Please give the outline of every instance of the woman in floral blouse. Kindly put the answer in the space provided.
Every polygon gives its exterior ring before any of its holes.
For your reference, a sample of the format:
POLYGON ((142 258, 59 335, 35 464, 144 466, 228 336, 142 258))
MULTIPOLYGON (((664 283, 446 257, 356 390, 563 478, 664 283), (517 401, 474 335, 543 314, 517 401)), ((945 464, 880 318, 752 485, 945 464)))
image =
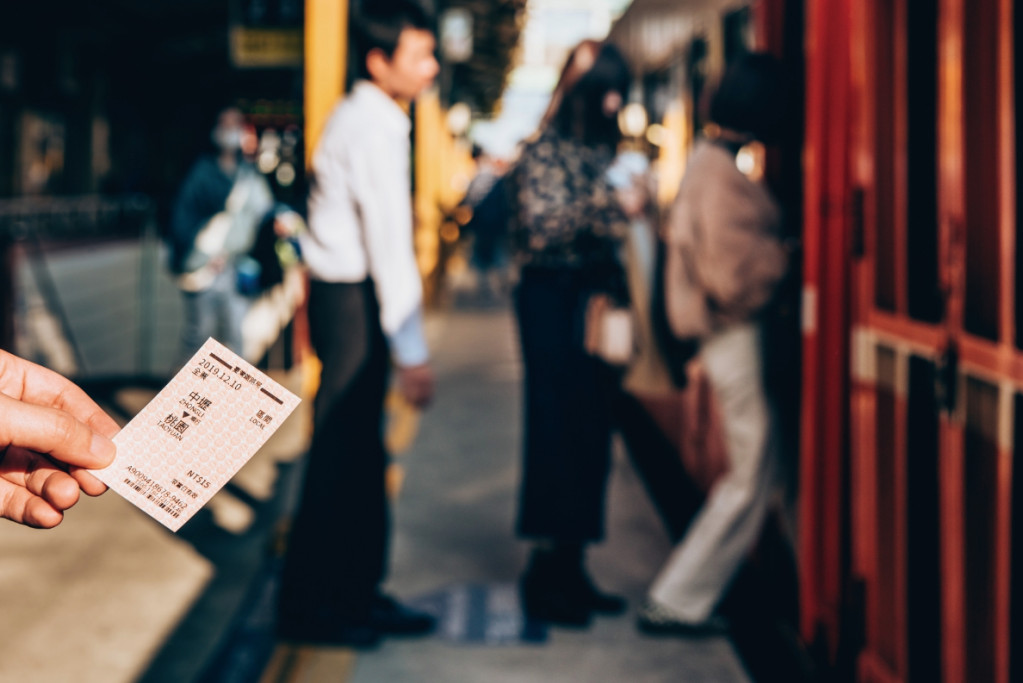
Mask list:
POLYGON ((583 341, 586 306, 593 294, 603 294, 624 303, 627 283, 617 254, 629 224, 606 177, 620 138, 617 116, 630 83, 629 68, 617 48, 588 40, 572 51, 539 132, 524 148, 507 181, 513 210, 512 243, 521 274, 515 300, 525 372, 525 454, 517 533, 536 542, 520 587, 527 616, 565 625, 586 625, 594 613, 621 613, 625 607, 624 599, 597 591, 584 568, 584 546, 603 537, 605 487, 610 467, 611 401, 620 380, 618 372, 584 350, 583 341))

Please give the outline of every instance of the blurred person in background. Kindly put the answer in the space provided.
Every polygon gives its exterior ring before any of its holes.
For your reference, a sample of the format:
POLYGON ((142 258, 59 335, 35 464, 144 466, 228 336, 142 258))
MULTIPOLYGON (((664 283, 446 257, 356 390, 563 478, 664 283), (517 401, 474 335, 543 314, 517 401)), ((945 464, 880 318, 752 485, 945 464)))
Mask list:
POLYGON ((0 350, 0 517, 31 527, 52 528, 62 521, 64 512, 77 502, 81 492, 94 496, 106 492, 106 486, 85 470, 106 468, 113 460, 116 450, 111 438, 119 431, 119 426, 78 387, 57 373, 0 350))
POLYGON ((778 455, 772 445, 772 410, 764 393, 760 319, 786 272, 789 257, 780 236, 782 221, 780 208, 765 186, 743 174, 737 166, 737 154, 746 144, 778 142, 788 124, 787 82, 781 63, 767 54, 743 55, 725 74, 711 100, 707 135, 695 145, 663 233, 667 250, 663 287, 669 325, 677 338, 697 340, 700 358, 720 412, 729 469, 714 483, 703 506, 651 586, 637 624, 646 633, 694 636, 720 632, 727 626, 714 611, 741 564, 755 544, 778 487, 779 472, 778 455))
POLYGON ((238 354, 243 353, 242 324, 250 301, 239 289, 238 263, 252 247, 260 224, 274 208, 273 195, 264 177, 242 155, 242 145, 246 133, 243 113, 230 106, 219 113, 211 138, 217 150, 215 155, 204 155, 193 166, 182 185, 172 210, 170 232, 170 267, 183 294, 185 316, 181 356, 188 358, 212 335, 238 354))
POLYGON ((423 408, 433 397, 433 376, 423 330, 422 284, 413 249, 410 174, 410 121, 405 106, 431 84, 438 72, 432 16, 412 0, 376 0, 364 3, 354 20, 356 56, 361 78, 332 112, 312 158, 313 183, 309 199, 309 228, 300 241, 311 279, 308 312, 312 344, 323 365, 314 408, 314 428, 300 505, 289 537, 278 607, 278 635, 285 640, 357 647, 371 647, 384 635, 423 635, 435 627, 432 616, 405 607, 382 591, 389 551, 389 512, 384 481, 388 458, 383 441, 383 408, 392 361, 396 367, 400 392, 411 405, 423 408))
POLYGON ((619 302, 627 301, 627 286, 618 250, 628 231, 628 221, 606 176, 620 139, 617 116, 630 85, 629 67, 616 47, 586 40, 571 52, 537 136, 526 144, 508 179, 513 214, 512 244, 521 276, 514 296, 524 368, 524 459, 517 527, 519 536, 535 541, 529 563, 519 583, 526 616, 557 624, 578 626, 588 624, 593 613, 618 614, 626 608, 624 599, 598 591, 585 568, 585 546, 603 538, 605 490, 610 467, 612 418, 611 402, 621 380, 618 371, 584 349, 584 321, 591 296, 600 294, 619 302))
POLYGON ((475 165, 476 171, 466 190, 465 197, 461 203, 471 208, 478 205, 491 191, 494 187, 501 174, 498 167, 497 161, 478 144, 474 144, 471 151, 471 155, 475 165))
POLYGON ((477 145, 473 149, 473 157, 476 163, 477 172, 468 186, 462 205, 472 210, 472 216, 465 226, 465 231, 472 236, 471 263, 477 274, 478 291, 484 303, 497 302, 505 291, 505 283, 502 274, 507 262, 506 246, 508 217, 507 193, 500 181, 501 175, 497 160, 477 145))

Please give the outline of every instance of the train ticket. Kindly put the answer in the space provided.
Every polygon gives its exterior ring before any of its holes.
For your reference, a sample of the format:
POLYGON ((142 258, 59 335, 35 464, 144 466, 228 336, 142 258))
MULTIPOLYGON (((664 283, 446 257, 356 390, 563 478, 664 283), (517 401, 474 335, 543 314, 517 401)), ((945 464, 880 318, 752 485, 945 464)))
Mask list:
POLYGON ((177 530, 212 498, 261 447, 300 403, 299 398, 211 337, 164 388, 113 439, 118 450, 114 462, 106 468, 92 472, 112 489, 173 531, 177 530))

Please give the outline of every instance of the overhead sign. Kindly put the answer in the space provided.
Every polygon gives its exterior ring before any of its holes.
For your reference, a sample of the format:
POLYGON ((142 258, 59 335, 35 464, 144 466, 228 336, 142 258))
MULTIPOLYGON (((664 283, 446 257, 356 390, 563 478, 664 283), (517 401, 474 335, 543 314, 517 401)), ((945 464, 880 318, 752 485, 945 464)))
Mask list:
POLYGON ((230 52, 232 63, 238 68, 300 68, 303 63, 303 2, 299 0, 233 0, 231 7, 230 52))
POLYGON ((303 63, 303 37, 301 29, 255 28, 234 25, 231 30, 230 37, 231 58, 234 65, 243 68, 272 68, 301 67, 303 63))

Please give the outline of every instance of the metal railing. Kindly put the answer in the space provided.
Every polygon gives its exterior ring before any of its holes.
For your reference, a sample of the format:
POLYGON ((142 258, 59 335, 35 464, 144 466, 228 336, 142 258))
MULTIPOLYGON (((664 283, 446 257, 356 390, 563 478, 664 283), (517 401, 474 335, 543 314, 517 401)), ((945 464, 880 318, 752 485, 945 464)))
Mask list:
POLYGON ((80 380, 114 376, 140 378, 166 375, 172 364, 162 367, 156 361, 161 339, 158 328, 160 280, 168 278, 160 260, 161 243, 157 233, 154 203, 148 196, 136 195, 119 196, 34 197, 0 200, 0 238, 10 251, 7 258, 11 300, 0 303, 14 314, 14 351, 80 380))

